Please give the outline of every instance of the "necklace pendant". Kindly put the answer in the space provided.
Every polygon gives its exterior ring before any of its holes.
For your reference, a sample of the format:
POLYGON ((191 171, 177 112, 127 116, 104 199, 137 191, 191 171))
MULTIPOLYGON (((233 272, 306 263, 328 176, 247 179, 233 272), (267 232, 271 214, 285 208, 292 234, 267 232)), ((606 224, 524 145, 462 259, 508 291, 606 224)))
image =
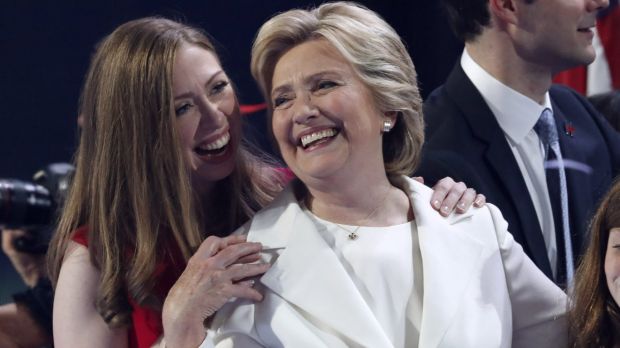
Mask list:
POLYGON ((358 236, 355 232, 351 232, 348 236, 349 239, 351 240, 355 240, 359 237, 358 236))

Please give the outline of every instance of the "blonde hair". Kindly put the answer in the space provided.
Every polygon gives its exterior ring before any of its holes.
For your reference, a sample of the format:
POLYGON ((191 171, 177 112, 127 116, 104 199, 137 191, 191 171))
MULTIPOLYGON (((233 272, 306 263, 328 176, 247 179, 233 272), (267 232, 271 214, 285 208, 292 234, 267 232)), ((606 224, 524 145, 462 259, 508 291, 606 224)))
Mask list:
POLYGON ((618 178, 602 201, 592 220, 589 231, 590 241, 587 249, 583 256, 575 276, 575 286, 573 294, 572 308, 569 312, 570 331, 572 342, 571 346, 576 348, 597 347, 615 347, 618 342, 620 335, 614 334, 620 326, 620 308, 611 295, 608 287, 604 270, 604 266, 609 237, 611 228, 620 227, 620 178, 618 178))
POLYGON ((308 10, 291 10, 275 16, 265 23, 259 30, 252 49, 251 71, 268 103, 271 115, 273 108, 271 101, 272 78, 276 64, 283 54, 292 48, 307 41, 318 39, 325 39, 339 51, 351 65, 359 77, 369 89, 379 110, 384 112, 395 111, 399 113, 395 127, 383 137, 383 151, 386 172, 390 175, 411 175, 419 161, 420 152, 424 139, 424 124, 422 114, 422 101, 419 93, 414 65, 402 41, 393 28, 374 12, 358 4, 347 2, 335 2, 321 5, 317 8, 308 10))
POLYGON ((213 46, 205 34, 194 28, 164 18, 145 18, 124 23, 99 44, 91 62, 81 97, 80 113, 85 120, 75 158, 76 172, 49 253, 50 276, 56 283, 68 243, 79 226, 86 226, 91 261, 102 273, 96 301, 97 309, 111 328, 130 324, 130 307, 127 300, 127 293, 139 304, 159 308, 163 299, 156 297, 154 276, 156 265, 172 261, 172 256, 180 252, 186 261, 208 234, 228 234, 251 217, 254 212, 273 198, 280 187, 280 177, 258 158, 241 146, 233 174, 219 183, 206 201, 193 191, 176 130, 172 90, 173 65, 178 48, 185 43, 201 47, 216 54, 213 46), (202 204, 216 211, 204 217, 202 204), (209 231, 203 221, 209 219, 209 231))

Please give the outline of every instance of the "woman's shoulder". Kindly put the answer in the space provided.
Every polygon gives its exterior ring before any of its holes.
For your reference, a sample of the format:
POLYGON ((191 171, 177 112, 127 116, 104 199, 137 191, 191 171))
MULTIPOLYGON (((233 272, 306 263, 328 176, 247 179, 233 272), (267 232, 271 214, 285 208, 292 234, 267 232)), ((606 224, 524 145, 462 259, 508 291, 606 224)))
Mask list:
POLYGON ((54 339, 57 346, 88 346, 87 341, 93 340, 107 346, 124 347, 127 341, 127 331, 123 329, 110 330, 96 309, 95 303, 97 291, 100 281, 100 273, 90 261, 89 251, 86 247, 71 240, 68 245, 55 290, 53 318, 54 326, 54 339), (76 332, 75 327, 81 327, 76 332))
POLYGON ((512 236, 508 232, 508 222, 506 221, 498 207, 490 203, 486 203, 483 207, 475 208, 473 213, 483 219, 489 227, 493 229, 499 245, 502 246, 506 242, 506 237, 510 237, 512 240, 512 236))
POLYGON ((262 242, 265 245, 280 245, 283 241, 287 240, 291 232, 300 228, 301 221, 298 217, 304 215, 302 209, 297 200, 291 182, 274 198, 274 200, 254 215, 252 219, 238 229, 234 234, 248 234, 248 241, 262 242))
POLYGON ((66 281, 73 282, 78 279, 92 280, 99 276, 99 271, 92 263, 90 259, 90 253, 88 248, 87 233, 87 228, 82 227, 77 229, 71 239, 69 240, 64 254, 63 261, 59 276, 58 283, 66 281))

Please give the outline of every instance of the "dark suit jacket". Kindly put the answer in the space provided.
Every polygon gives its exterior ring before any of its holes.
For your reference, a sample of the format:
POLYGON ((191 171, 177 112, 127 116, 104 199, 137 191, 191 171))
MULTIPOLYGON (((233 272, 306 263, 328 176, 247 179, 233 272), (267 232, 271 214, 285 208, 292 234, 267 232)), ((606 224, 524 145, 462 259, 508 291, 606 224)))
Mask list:
MULTIPOLYGON (((431 94, 423 106, 427 128, 423 159, 416 175, 422 175, 427 183, 434 184, 438 179, 448 176, 465 183, 487 197, 487 201, 498 206, 509 224, 509 230, 534 262, 548 277, 553 279, 544 241, 533 204, 517 163, 502 130, 490 109, 458 62, 446 83, 431 94)), ((549 90, 558 129, 563 157, 589 166, 590 172, 566 168, 571 232, 575 258, 582 253, 588 223, 601 197, 609 188, 613 178, 620 170, 620 135, 593 108, 584 98, 566 87, 554 86, 549 90), (571 137, 565 130, 568 124, 575 128, 571 137)), ((556 227, 559 255, 563 246, 562 229, 556 227)))

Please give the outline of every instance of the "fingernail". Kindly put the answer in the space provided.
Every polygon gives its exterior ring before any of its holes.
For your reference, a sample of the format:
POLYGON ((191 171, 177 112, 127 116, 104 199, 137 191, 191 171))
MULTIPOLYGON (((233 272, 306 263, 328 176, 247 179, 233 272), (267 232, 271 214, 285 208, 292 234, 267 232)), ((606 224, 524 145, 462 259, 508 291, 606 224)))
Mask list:
POLYGON ((464 202, 460 202, 458 205, 459 208, 461 209, 465 209, 465 204, 464 202))
POLYGON ((449 207, 446 205, 444 205, 441 209, 443 212, 448 213, 449 211, 449 207))
POLYGON ((432 204, 434 208, 439 209, 440 205, 440 204, 439 200, 434 200, 432 204))
POLYGON ((255 284, 255 280, 254 279, 250 279, 249 282, 249 283, 252 288, 255 284))
POLYGON ((480 206, 482 203, 482 199, 479 198, 475 200, 474 203, 475 205, 480 206))

